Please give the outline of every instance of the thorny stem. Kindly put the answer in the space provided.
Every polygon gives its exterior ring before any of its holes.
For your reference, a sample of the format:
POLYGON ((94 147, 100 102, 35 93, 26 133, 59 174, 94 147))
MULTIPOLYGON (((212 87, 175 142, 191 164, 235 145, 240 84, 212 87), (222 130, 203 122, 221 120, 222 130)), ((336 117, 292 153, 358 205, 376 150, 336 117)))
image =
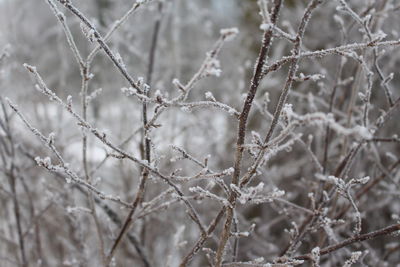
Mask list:
MULTIPOLYGON (((239 181, 242 158, 244 148, 243 147, 246 133, 247 121, 252 104, 262 77, 263 68, 266 62, 269 49, 271 45, 273 36, 273 26, 264 32, 262 44, 259 55, 257 59, 255 70, 250 83, 250 88, 245 101, 242 111, 240 115, 237 138, 235 155, 234 170, 232 177, 231 184, 238 185, 239 181)), ((221 267, 226 247, 230 234, 233 217, 234 208, 236 200, 236 195, 232 189, 228 199, 232 207, 226 207, 226 218, 218 246, 215 258, 215 267, 221 267)), ((272 12, 271 13, 271 21, 272 25, 276 25, 282 2, 281 0, 275 0, 272 12)))

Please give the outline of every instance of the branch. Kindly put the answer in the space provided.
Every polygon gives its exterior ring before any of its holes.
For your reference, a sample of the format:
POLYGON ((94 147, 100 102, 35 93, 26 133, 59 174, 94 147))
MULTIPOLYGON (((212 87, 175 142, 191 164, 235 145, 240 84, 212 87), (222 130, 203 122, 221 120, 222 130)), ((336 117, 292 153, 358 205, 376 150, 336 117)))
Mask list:
MULTIPOLYGON (((400 230, 400 224, 395 224, 379 230, 368 233, 355 236, 347 239, 337 244, 326 247, 320 250, 320 255, 325 255, 354 243, 360 242, 388 235, 400 230)), ((294 259, 301 260, 311 260, 312 258, 311 253, 307 254, 306 254, 294 257, 294 259)))

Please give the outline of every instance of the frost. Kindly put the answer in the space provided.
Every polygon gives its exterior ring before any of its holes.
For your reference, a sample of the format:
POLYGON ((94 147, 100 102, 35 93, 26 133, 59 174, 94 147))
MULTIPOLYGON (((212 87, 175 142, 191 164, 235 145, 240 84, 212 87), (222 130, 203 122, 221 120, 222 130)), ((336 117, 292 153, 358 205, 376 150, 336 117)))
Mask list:
MULTIPOLYGON (((397 264, 394 256, 384 254, 396 247, 395 241, 383 247, 368 246, 369 251, 353 252, 355 241, 362 247, 371 241, 358 239, 363 236, 377 238, 397 232, 400 205, 397 200, 399 177, 398 97, 399 79, 397 75, 399 39, 396 22, 397 1, 390 1, 378 10, 372 1, 306 1, 291 9, 285 1, 257 0, 252 11, 232 0, 200 1, 133 0, 95 12, 90 1, 47 0, 47 7, 26 1, 7 1, 4 21, 14 27, 3 27, 0 40, 12 36, 13 49, 8 53, 0 43, 0 80, 2 88, 0 103, 0 177, 15 176, 15 188, 5 180, 0 183, 0 206, 12 211, 18 206, 20 216, 3 216, 0 225, 7 225, 4 237, 13 241, 18 237, 18 225, 22 225, 22 235, 27 237, 35 231, 36 215, 45 215, 40 222, 45 237, 60 233, 60 238, 42 239, 49 263, 74 266, 97 266, 103 259, 90 255, 105 254, 105 266, 139 266, 149 264, 168 267, 179 266, 186 259, 191 260, 186 265, 210 264, 249 267, 294 266, 302 263, 292 258, 304 258, 312 266, 356 265, 372 259, 372 264, 397 264), (131 257, 125 247, 133 247, 142 241, 141 229, 148 233, 138 257, 131 257), (261 15, 256 26, 240 22, 244 15, 257 16, 257 4, 261 15), (42 8, 50 8, 56 18, 51 26, 47 25, 42 8), (14 17, 21 10, 28 10, 37 16, 25 16, 21 21, 14 17), (329 245, 341 247, 339 252, 326 253, 329 245), (241 36, 237 28, 223 28, 237 24, 248 34, 241 36), (308 217, 316 217, 305 229, 302 224, 308 217), (60 240, 65 253, 57 258, 60 240), (379 221, 368 218, 372 210, 379 221), (287 250, 287 257, 278 257, 279 253, 287 250), (288 236, 276 243, 276 236, 288 236), (66 217, 57 219, 57 210, 66 217), (158 230, 168 224, 169 231, 158 230), (12 103, 6 96, 18 102, 18 106, 12 103), (258 222, 255 235, 253 222, 258 222), (334 11, 337 5, 343 13, 334 11)), ((23 238, 24 244, 0 242, 0 251, 16 251, 6 256, 18 263, 32 266, 41 260, 32 250, 35 246, 35 238, 23 238)))
POLYGON ((320 258, 320 248, 318 247, 316 247, 311 250, 311 256, 313 263, 316 263, 312 265, 316 266, 319 266, 320 258))
POLYGON ((96 99, 100 94, 101 96, 102 90, 102 88, 97 88, 99 89, 94 90, 91 94, 86 97, 87 104, 88 103, 89 103, 96 99))
POLYGON ((234 172, 234 168, 232 167, 230 168, 229 168, 223 171, 224 174, 228 176, 233 174, 234 172))
POLYGON ((237 111, 235 109, 229 108, 228 111, 229 115, 233 116, 236 115, 237 111))
POLYGON ((354 132, 358 134, 361 137, 365 139, 369 139, 373 137, 373 136, 368 129, 369 128, 367 128, 363 126, 357 126, 354 128, 354 132))
POLYGON ((294 115, 292 104, 285 104, 285 105, 282 110, 282 114, 283 113, 290 119, 291 116, 294 115))
POLYGON ((57 12, 56 16, 61 20, 64 20, 65 22, 65 16, 62 12, 58 11, 60 12, 57 12))
POLYGON ((138 94, 138 92, 135 88, 129 87, 130 88, 123 87, 122 89, 121 87, 121 92, 125 94, 126 96, 130 96, 133 95, 138 94))
POLYGON ((87 213, 91 213, 91 210, 87 208, 83 207, 75 207, 67 206, 66 209, 67 213, 71 213, 78 212, 76 213, 82 212, 87 213))
POLYGON ((217 195, 213 193, 198 186, 194 187, 190 187, 189 190, 189 191, 193 193, 197 193, 200 197, 207 197, 218 201, 224 205, 224 206, 231 207, 231 205, 228 200, 217 195))
POLYGON ((351 257, 350 259, 346 260, 345 265, 344 263, 343 267, 349 267, 357 262, 360 258, 362 254, 362 252, 360 251, 355 251, 357 252, 352 252, 351 257))
POLYGON ((319 79, 324 79, 325 77, 325 75, 321 74, 312 74, 314 75, 310 75, 310 79, 315 82, 316 81, 321 80, 319 79))
POLYGON ((88 81, 89 80, 93 79, 95 75, 93 73, 89 73, 87 77, 88 81))
POLYGON ((46 167, 50 167, 52 164, 51 165, 51 161, 50 157, 40 158, 41 157, 36 157, 35 159, 36 163, 40 166, 46 167))
POLYGON ((276 189, 273 189, 275 190, 271 193, 270 197, 273 198, 279 198, 285 195, 285 191, 276 189))
POLYGON ((264 31, 266 31, 270 30, 273 26, 272 24, 268 23, 264 23, 260 25, 260 29, 264 31))
POLYGON ((230 41, 234 39, 239 33, 239 30, 236 28, 228 28, 226 29, 222 29, 220 30, 220 34, 224 37, 226 41, 230 41))
POLYGON ((208 60, 205 67, 205 71, 204 71, 206 76, 214 76, 218 77, 221 75, 222 71, 220 68, 220 61, 214 58, 208 60))
POLYGON ((67 100, 66 100, 68 108, 71 109, 72 107, 72 96, 70 95, 68 95, 67 100))
POLYGON ((260 134, 259 133, 255 131, 251 131, 252 138, 252 142, 257 145, 262 145, 263 143, 263 141, 260 134))
POLYGON ((181 109, 183 112, 187 112, 187 113, 191 112, 191 111, 190 107, 186 106, 182 106, 181 109))
POLYGON ((208 90, 205 94, 206 99, 212 101, 214 101, 215 103, 216 100, 212 93, 209 91, 208 90))
POLYGON ((23 66, 29 70, 30 72, 35 73, 37 70, 35 66, 32 66, 26 63, 23 63, 23 66))
POLYGON ((382 85, 386 85, 392 81, 394 77, 394 73, 393 72, 391 73, 382 81, 382 85))
POLYGON ((53 132, 51 132, 48 137, 48 143, 49 145, 53 145, 54 143, 55 137, 55 133, 53 132))
POLYGON ((93 43, 95 40, 95 34, 94 30, 90 28, 85 24, 81 22, 80 25, 82 32, 86 38, 88 38, 89 41, 93 43))
POLYGON ((126 69, 126 67, 125 63, 124 63, 122 58, 120 54, 117 52, 116 54, 115 52, 115 57, 117 61, 123 69, 126 69))
POLYGON ((239 196, 238 197, 239 202, 242 204, 244 204, 251 200, 252 200, 260 193, 261 193, 264 187, 264 183, 260 182, 257 186, 253 187, 249 187, 245 189, 241 189, 236 186, 237 185, 231 184, 231 189, 235 191, 239 196))
POLYGON ((163 97, 161 91, 160 90, 156 90, 154 94, 155 98, 162 98, 163 97))
POLYGON ((179 79, 175 78, 172 80, 172 83, 175 85, 181 84, 180 83, 179 79))

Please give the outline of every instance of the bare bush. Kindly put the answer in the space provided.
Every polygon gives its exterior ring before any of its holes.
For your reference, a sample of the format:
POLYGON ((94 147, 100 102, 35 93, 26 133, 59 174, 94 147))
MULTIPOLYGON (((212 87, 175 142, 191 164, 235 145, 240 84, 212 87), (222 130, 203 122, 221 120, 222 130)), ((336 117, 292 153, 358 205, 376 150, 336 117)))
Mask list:
POLYGON ((395 0, 317 0, 201 1, 166 0, 82 1, 60 0, 2 0, 0 4, 2 32, 0 36, 1 54, 0 179, 0 252, 1 266, 192 266, 238 267, 251 266, 393 266, 399 262, 400 246, 397 235, 400 229, 399 182, 399 117, 400 98, 397 73, 399 62, 399 6, 395 0))

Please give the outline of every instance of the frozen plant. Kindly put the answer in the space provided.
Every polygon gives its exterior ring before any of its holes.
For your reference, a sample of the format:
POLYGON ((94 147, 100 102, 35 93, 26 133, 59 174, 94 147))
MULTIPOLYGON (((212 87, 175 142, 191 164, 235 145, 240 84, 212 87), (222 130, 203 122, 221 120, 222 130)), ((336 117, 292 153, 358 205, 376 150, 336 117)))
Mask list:
POLYGON ((391 266, 397 264, 400 247, 396 236, 399 232, 400 146, 398 117, 400 113, 400 80, 396 71, 400 58, 400 7, 395 0, 260 0, 256 1, 134 0, 121 1, 103 0, 74 1, 68 0, 1 0, 0 5, 0 205, 0 266, 168 266, 261 267, 306 266, 391 266))

